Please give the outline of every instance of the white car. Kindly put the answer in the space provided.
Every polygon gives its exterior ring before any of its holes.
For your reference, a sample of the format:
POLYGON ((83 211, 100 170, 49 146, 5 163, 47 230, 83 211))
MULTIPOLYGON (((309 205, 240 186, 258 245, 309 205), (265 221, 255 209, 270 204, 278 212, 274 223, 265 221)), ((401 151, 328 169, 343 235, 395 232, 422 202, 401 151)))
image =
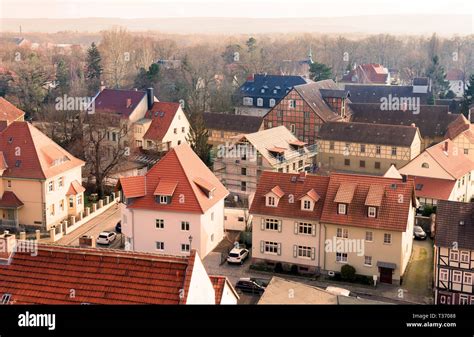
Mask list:
POLYGON ((114 232, 101 232, 96 240, 96 243, 100 244, 104 244, 104 245, 112 243, 116 238, 116 233, 114 232))
POLYGON ((233 248, 230 252, 227 258, 227 261, 229 264, 234 263, 243 264, 246 259, 248 258, 249 254, 249 250, 242 248, 233 248))
POLYGON ((325 290, 335 295, 346 296, 346 297, 350 296, 350 291, 346 289, 338 287, 330 286, 328 286, 325 290))

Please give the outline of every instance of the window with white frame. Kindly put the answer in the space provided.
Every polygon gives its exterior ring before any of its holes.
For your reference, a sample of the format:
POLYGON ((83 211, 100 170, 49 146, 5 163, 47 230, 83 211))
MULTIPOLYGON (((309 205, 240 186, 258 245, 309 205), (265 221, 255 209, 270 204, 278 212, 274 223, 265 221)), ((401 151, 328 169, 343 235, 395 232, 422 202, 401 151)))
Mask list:
POLYGON ((289 100, 289 108, 296 108, 296 100, 289 100))
POLYGON ((448 277, 449 273, 447 269, 440 269, 440 272, 439 277, 440 281, 448 281, 448 277))
POLYGON ((163 229, 164 227, 164 219, 156 219, 155 222, 155 227, 158 229, 163 229))
POLYGON ((345 263, 347 263, 347 253, 343 253, 337 252, 336 255, 336 262, 345 263))
POLYGON ((265 230, 269 230, 278 231, 279 229, 279 221, 278 219, 274 219, 268 218, 266 219, 265 220, 265 230))
POLYGON ((312 251, 311 247, 303 246, 298 246, 297 253, 297 257, 302 258, 311 258, 311 255, 312 251))
POLYGON ((384 233, 384 244, 391 244, 392 242, 392 235, 389 233, 384 233))
POLYGON ((348 238, 348 229, 342 228, 337 228, 337 237, 340 238, 348 238))
POLYGON ((181 244, 181 252, 189 252, 190 250, 190 245, 188 244, 181 244))
POLYGON ((372 256, 365 256, 364 259, 364 265, 368 266, 372 266, 372 256))
POLYGON ((243 100, 243 104, 249 106, 249 105, 253 105, 253 98, 249 97, 244 97, 243 100))
POLYGON ((365 241, 372 242, 373 240, 373 232, 369 231, 366 231, 365 236, 365 241))
POLYGON ((468 251, 461 251, 460 256, 460 258, 461 262, 465 263, 469 263, 469 255, 470 255, 468 251))
POLYGON ((160 250, 160 251, 164 250, 164 242, 158 241, 156 243, 156 250, 160 250))
POLYGON ((48 186, 48 192, 52 192, 54 189, 54 183, 53 181, 49 181, 48 186))
POLYGON ((64 177, 60 177, 58 180, 58 187, 63 187, 64 185, 64 177))
POLYGON ((473 274, 466 272, 465 272, 463 277, 463 281, 464 285, 472 285, 472 276, 473 274))
POLYGON ((71 196, 69 198, 69 207, 72 208, 74 207, 74 198, 75 197, 71 196))
POLYGON ((257 98, 257 106, 262 107, 263 105, 263 99, 261 98, 257 98))
POLYGON ((159 199, 160 204, 168 204, 169 198, 170 197, 166 196, 161 195, 160 194, 159 199))
POLYGON ((455 283, 461 283, 462 279, 462 272, 460 271, 453 271, 453 276, 452 281, 455 283))
POLYGON ((264 244, 264 251, 265 253, 276 254, 278 253, 278 243, 276 242, 265 241, 264 244))
POLYGON ((340 203, 339 205, 338 203, 338 214, 346 214, 347 210, 347 205, 345 204, 340 203))
POLYGON ((461 294, 459 298, 459 304, 462 305, 468 305, 469 303, 469 299, 468 295, 465 295, 461 294))
POLYGON ((271 196, 267 196, 267 206, 271 206, 274 207, 276 206, 275 197, 271 196))
POLYGON ((299 223, 298 224, 298 234, 312 235, 313 233, 313 226, 311 223, 301 222, 299 223))
POLYGON ((190 225, 188 221, 182 221, 181 224, 181 230, 184 231, 189 231, 190 229, 190 225))
POLYGON ((276 103, 275 98, 274 100, 273 98, 269 100, 269 105, 270 107, 274 107, 276 103))
POLYGON ((459 260, 459 252, 457 251, 452 250, 450 251, 450 255, 449 259, 456 262, 459 260))
POLYGON ((380 145, 376 145, 376 154, 380 155, 381 153, 381 146, 380 145))
POLYGON ((312 206, 312 204, 310 200, 304 200, 303 203, 303 209, 306 210, 311 210, 312 206))
POLYGON ((376 207, 374 207, 370 206, 369 208, 368 206, 368 217, 375 218, 377 214, 377 210, 376 207))
POLYGON ((82 195, 78 195, 77 198, 77 204, 80 205, 82 204, 82 195))

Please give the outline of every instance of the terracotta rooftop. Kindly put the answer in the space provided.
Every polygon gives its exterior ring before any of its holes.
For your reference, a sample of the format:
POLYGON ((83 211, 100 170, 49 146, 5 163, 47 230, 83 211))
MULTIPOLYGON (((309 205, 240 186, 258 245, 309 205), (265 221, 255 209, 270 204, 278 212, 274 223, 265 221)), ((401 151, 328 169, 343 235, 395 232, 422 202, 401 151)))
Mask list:
POLYGON ((4 191, 3 195, 0 198, 0 208, 8 208, 15 209, 19 208, 24 205, 22 201, 16 196, 14 192, 10 191, 4 191))
POLYGON ((172 211, 202 213, 227 196, 228 192, 219 180, 199 158, 194 152, 188 144, 181 144, 171 150, 142 177, 132 177, 120 178, 120 185, 122 186, 125 198, 135 198, 127 207, 134 209, 144 209, 162 211, 172 211), (156 202, 154 193, 162 179, 168 182, 172 181, 177 184, 169 204, 161 204, 156 202), (201 181, 207 181, 206 185, 212 185, 215 189, 212 198, 208 196, 199 183, 201 181))
POLYGON ((339 185, 334 200, 335 203, 342 203, 349 204, 351 203, 354 196, 355 190, 358 184, 354 183, 344 183, 344 182, 339 185))
POLYGON ((271 192, 277 196, 278 198, 282 198, 280 197, 284 196, 285 192, 280 188, 280 186, 276 185, 278 186, 274 186, 270 191, 271 192))
POLYGON ((160 179, 160 180, 153 194, 155 195, 172 196, 178 184, 178 182, 173 180, 160 179))
POLYGON ((263 171, 260 177, 252 204, 250 208, 250 213, 255 214, 259 214, 272 216, 291 217, 300 219, 319 220, 321 216, 324 201, 329 180, 329 177, 318 176, 314 175, 307 175, 304 180, 299 180, 299 174, 263 171), (298 202, 298 197, 307 194, 309 190, 313 190, 319 195, 320 199, 316 203, 313 211, 301 210, 301 202, 298 202), (265 195, 274 188, 277 183, 284 194, 281 198, 277 207, 266 207, 265 195))
POLYGON ((408 179, 406 183, 398 179, 363 175, 333 173, 330 177, 323 210, 320 221, 333 224, 338 224, 359 227, 393 230, 394 231, 405 231, 408 219, 410 207, 416 204, 413 179, 408 179), (383 197, 375 219, 367 217, 367 206, 365 205, 370 188, 375 185, 380 186, 384 191, 383 197), (337 207, 336 196, 339 192, 340 186, 349 186, 351 191, 355 185, 353 196, 347 208, 347 214, 337 214, 337 207))
POLYGON ((71 184, 66 194, 67 196, 72 195, 76 195, 81 193, 85 191, 85 188, 76 180, 74 180, 71 184))
POLYGON ((416 176, 409 176, 414 179, 415 185, 415 193, 416 197, 430 198, 437 200, 448 200, 456 184, 455 180, 440 179, 436 178, 416 176))
POLYGON ((441 142, 426 149, 425 152, 431 156, 446 172, 456 179, 460 178, 466 174, 474 169, 474 163, 459 149, 455 145, 451 140, 448 139, 441 142), (445 150, 447 145, 447 151, 445 150))
POLYGON ((447 201, 442 200, 437 203, 436 226, 435 245, 439 247, 448 247, 452 248, 455 242, 457 245, 458 249, 463 249, 474 250, 474 203, 447 201))
POLYGON ((150 110, 147 112, 146 117, 152 120, 150 125, 144 136, 144 139, 148 139, 156 141, 162 140, 168 131, 172 122, 174 117, 180 108, 180 104, 172 102, 155 102, 150 110))
POLYGON ((7 123, 10 123, 17 120, 22 119, 25 113, 21 110, 2 97, 0 97, 0 120, 5 121, 7 121, 7 123))
POLYGON ((8 167, 3 173, 3 177, 39 179, 44 179, 55 176, 71 169, 86 164, 81 160, 76 158, 66 151, 28 122, 20 121, 16 121, 7 126, 0 134, 0 151, 2 152, 8 167))
POLYGON ((180 304, 180 292, 185 286, 185 281, 192 274, 193 270, 190 266, 193 257, 174 257, 106 249, 91 249, 46 245, 39 245, 37 257, 29 253, 15 252, 9 265, 0 265, 0 294, 11 294, 11 304, 78 304, 82 303, 99 304, 180 304))
POLYGON ((384 194, 384 187, 381 185, 371 185, 369 188, 365 202, 365 205, 368 206, 380 207, 381 206, 384 194))

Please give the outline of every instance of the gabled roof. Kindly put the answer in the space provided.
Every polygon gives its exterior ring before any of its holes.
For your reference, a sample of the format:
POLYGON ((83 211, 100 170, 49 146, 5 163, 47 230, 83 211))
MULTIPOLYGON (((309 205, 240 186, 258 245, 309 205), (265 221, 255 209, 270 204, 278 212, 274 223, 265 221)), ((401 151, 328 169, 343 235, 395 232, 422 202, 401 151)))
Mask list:
POLYGON ((123 118, 128 118, 142 100, 146 97, 147 93, 144 91, 120 89, 110 89, 106 88, 101 91, 94 100, 94 108, 95 112, 100 113, 112 113, 117 115, 123 118), (130 105, 128 104, 130 101, 130 105))
POLYGON ((3 195, 0 198, 0 208, 7 208, 16 209, 21 207, 24 205, 22 201, 16 196, 14 192, 10 191, 4 191, 3 195))
POLYGON ((298 150, 291 144, 299 140, 284 126, 279 126, 272 128, 263 130, 249 134, 243 135, 237 140, 246 140, 267 160, 273 165, 278 163, 279 161, 275 156, 276 152, 271 151, 278 151, 278 154, 282 155, 282 158, 286 158, 298 154, 298 150))
POLYGON ((185 279, 190 277, 193 273, 193 269, 189 267, 191 257, 175 257, 152 254, 106 249, 78 248, 53 245, 39 245, 37 255, 33 256, 30 252, 16 251, 9 265, 0 265, 0 294, 7 293, 12 294, 10 303, 19 304, 78 304, 82 303, 99 304, 178 304, 182 301, 180 294, 185 285, 185 279), (74 296, 70 296, 70 289, 75 289, 74 296))
POLYGON ((299 199, 300 200, 305 197, 309 197, 310 198, 315 202, 319 201, 321 198, 318 194, 314 189, 315 188, 311 188, 311 189, 301 196, 299 199))
POLYGON ((367 228, 382 229, 397 231, 406 231, 410 208, 416 204, 414 190, 413 179, 408 179, 406 183, 398 179, 394 179, 375 176, 333 173, 335 174, 331 174, 320 222, 367 228), (379 185, 384 191, 381 203, 378 209, 376 218, 368 218, 367 211, 366 201, 368 197, 370 188, 375 185, 379 185), (338 195, 341 186, 348 186, 347 189, 352 191, 353 186, 355 186, 354 191, 345 215, 337 213, 337 208, 336 195, 338 195))
POLYGON ((215 292, 215 296, 216 304, 221 304, 222 297, 226 284, 228 287, 233 293, 237 300, 241 297, 237 294, 234 288, 226 277, 222 276, 220 276, 210 275, 209 277, 213 286, 215 292))
POLYGON ((120 178, 120 184, 123 188, 123 191, 126 198, 136 198, 126 207, 134 209, 143 209, 159 211, 176 211, 183 212, 204 213, 215 204, 227 196, 228 192, 219 180, 205 165, 193 151, 188 144, 181 144, 171 150, 142 177, 136 177, 120 178), (161 204, 156 202, 154 193, 162 180, 174 183, 166 185, 175 187, 169 204, 161 204), (211 199, 202 188, 202 181, 206 181, 206 185, 212 185, 215 189, 211 199))
POLYGON ((22 119, 25 113, 12 104, 2 97, 0 97, 0 120, 3 121, 7 121, 7 123, 10 123, 17 120, 22 119))
POLYGON ((281 187, 277 185, 273 187, 269 192, 273 193, 275 195, 279 198, 282 198, 280 197, 284 196, 285 192, 280 188, 281 187))
POLYGON ((180 104, 171 102, 155 102, 150 110, 147 113, 145 117, 152 120, 150 125, 144 136, 144 139, 148 139, 158 141, 163 139, 169 129, 173 119, 180 108, 180 104))
POLYGON ((377 144, 395 146, 410 147, 417 136, 418 132, 416 127, 408 126, 366 123, 346 122, 327 122, 322 125, 317 138, 328 141, 337 141, 353 143, 373 144, 377 144))
POLYGON ((358 65, 355 69, 351 70, 348 74, 344 75, 341 82, 360 83, 365 83, 382 84, 386 83, 388 78, 389 74, 388 70, 379 64, 361 64, 363 65, 358 65))
POLYGON ((449 69, 447 72, 446 76, 446 80, 451 81, 464 81, 465 78, 464 73, 462 70, 458 69, 449 69))
POLYGON ((426 105, 420 105, 419 113, 414 113, 411 111, 399 111, 401 110, 387 111, 381 110, 381 103, 373 104, 355 104, 351 103, 350 107, 353 113, 350 120, 354 122, 410 126, 412 124, 419 128, 422 137, 444 137, 449 125, 454 121, 462 118, 460 114, 449 114, 449 106, 439 105, 430 106, 426 105))
POLYGON ((474 170, 474 162, 471 161, 468 156, 464 155, 461 150, 457 148, 451 140, 447 139, 426 149, 425 153, 429 154, 445 171, 454 178, 457 179, 474 170), (447 151, 445 150, 447 145, 447 151))
POLYGON ((204 123, 207 129, 216 130, 244 133, 243 134, 256 132, 262 127, 263 117, 252 116, 231 114, 225 113, 215 113, 207 112, 203 113, 203 117, 204 123))
POLYGON ((329 177, 310 175, 306 175, 304 180, 297 179, 301 176, 298 174, 263 171, 260 177, 252 204, 250 208, 250 213, 290 218, 305 219, 316 221, 320 218, 327 187, 329 181, 329 177), (301 210, 301 204, 298 200, 299 197, 305 195, 312 190, 318 194, 320 198, 315 204, 313 211, 301 210), (284 194, 281 198, 277 207, 266 207, 265 195, 274 188, 277 183, 284 194))
POLYGON ((66 196, 72 195, 76 195, 81 193, 85 191, 85 189, 81 184, 81 183, 76 180, 75 180, 73 181, 72 181, 67 193, 66 192, 66 196))
POLYGON ((83 161, 73 156, 54 142, 35 127, 28 122, 20 121, 16 121, 7 126, 0 134, 0 151, 2 151, 8 168, 3 172, 3 177, 29 178, 32 179, 44 179, 55 176, 73 168, 85 165, 83 161))
POLYGON ((339 91, 337 84, 331 79, 295 86, 294 89, 315 113, 324 121, 339 120, 340 116, 332 110, 330 106, 325 101, 321 91, 322 89, 331 90, 335 90, 339 91))
POLYGON ((458 249, 463 249, 474 250, 474 203, 468 203, 442 200, 437 202, 436 223, 436 228, 435 245, 439 247, 453 247, 453 243, 457 244, 458 249))
POLYGON ((381 98, 395 97, 401 97, 405 98, 414 97, 420 98, 420 104, 427 104, 429 95, 426 93, 413 93, 413 86, 380 85, 370 85, 350 84, 346 84, 345 88, 350 94, 350 98, 351 102, 356 103, 381 103, 381 98))
POLYGON ((461 117, 456 119, 448 125, 447 131, 445 135, 445 137, 450 139, 453 140, 459 135, 463 133, 469 138, 472 138, 472 130, 471 123, 463 116, 465 115, 460 115, 461 117))

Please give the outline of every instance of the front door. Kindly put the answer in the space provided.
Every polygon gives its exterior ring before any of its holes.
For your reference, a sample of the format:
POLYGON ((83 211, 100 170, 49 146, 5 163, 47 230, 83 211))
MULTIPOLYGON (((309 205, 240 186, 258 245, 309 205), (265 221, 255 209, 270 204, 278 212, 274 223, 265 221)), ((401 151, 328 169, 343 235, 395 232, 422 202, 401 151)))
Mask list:
POLYGON ((384 283, 388 283, 391 284, 392 282, 392 269, 380 267, 380 282, 384 283))

